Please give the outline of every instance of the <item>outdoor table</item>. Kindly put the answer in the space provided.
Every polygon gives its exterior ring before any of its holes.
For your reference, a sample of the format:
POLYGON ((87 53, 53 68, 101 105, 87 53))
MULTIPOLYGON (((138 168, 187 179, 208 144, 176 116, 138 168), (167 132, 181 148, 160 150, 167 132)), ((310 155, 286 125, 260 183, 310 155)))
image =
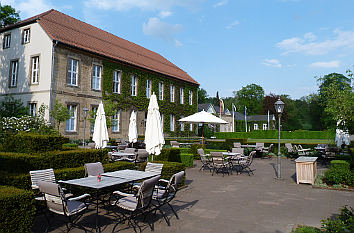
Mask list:
POLYGON ((101 181, 98 181, 98 177, 94 176, 87 177, 76 179, 69 180, 65 181, 60 180, 59 183, 76 186, 87 188, 95 190, 96 194, 96 232, 101 232, 98 219, 99 213, 98 209, 99 209, 98 197, 101 190, 122 184, 130 183, 131 182, 152 177, 158 174, 152 172, 148 172, 132 170, 122 170, 113 172, 101 173, 101 181))
POLYGON ((256 148, 256 145, 250 145, 246 144, 248 145, 241 145, 242 148, 256 148))
POLYGON ((118 148, 118 146, 117 146, 116 146, 109 145, 104 148, 111 149, 113 150, 118 148))
POLYGON ((300 156, 295 160, 296 164, 296 170, 297 184, 302 183, 309 183, 313 185, 317 176, 317 157, 310 157, 300 156))
POLYGON ((118 152, 113 152, 112 154, 112 158, 115 160, 133 159, 135 159, 136 154, 134 153, 118 152))
POLYGON ((179 143, 180 147, 189 147, 194 143, 179 143))

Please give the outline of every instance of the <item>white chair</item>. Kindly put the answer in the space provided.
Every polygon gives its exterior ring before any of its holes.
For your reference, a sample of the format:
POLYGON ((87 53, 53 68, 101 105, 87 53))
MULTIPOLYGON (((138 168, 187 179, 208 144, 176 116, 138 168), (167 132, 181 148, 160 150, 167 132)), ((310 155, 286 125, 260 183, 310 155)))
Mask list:
POLYGON ((87 163, 84 165, 85 171, 85 176, 97 176, 103 173, 104 173, 104 169, 102 164, 101 162, 97 162, 95 163, 87 163))

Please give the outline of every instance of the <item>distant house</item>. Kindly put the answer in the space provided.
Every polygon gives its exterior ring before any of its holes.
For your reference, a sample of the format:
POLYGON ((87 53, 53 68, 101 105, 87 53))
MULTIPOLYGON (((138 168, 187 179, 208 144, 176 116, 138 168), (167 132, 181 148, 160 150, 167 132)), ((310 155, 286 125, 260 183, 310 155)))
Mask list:
MULTIPOLYGON (((234 112, 234 116, 235 132, 242 132, 246 131, 246 121, 247 123, 247 131, 262 130, 270 130, 275 129, 276 125, 276 120, 274 115, 272 114, 269 115, 269 125, 268 122, 268 115, 247 115, 245 120, 245 114, 238 112, 234 112)), ((221 116, 221 118, 229 123, 225 125, 220 125, 220 132, 233 132, 233 128, 232 124, 233 124, 232 118, 233 112, 226 108, 221 116)), ((209 102, 205 104, 198 104, 198 110, 199 112, 203 110, 210 113, 220 117, 220 106, 215 106, 209 102)))

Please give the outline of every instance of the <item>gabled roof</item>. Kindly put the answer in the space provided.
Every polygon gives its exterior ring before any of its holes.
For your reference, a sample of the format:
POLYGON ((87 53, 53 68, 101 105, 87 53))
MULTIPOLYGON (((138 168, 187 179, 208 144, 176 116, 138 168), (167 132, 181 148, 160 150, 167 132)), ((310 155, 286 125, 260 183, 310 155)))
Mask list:
POLYGON ((198 106, 198 112, 203 111, 201 110, 208 111, 210 107, 213 108, 213 105, 209 103, 206 103, 202 104, 198 104, 197 108, 198 106))
POLYGON ((8 26, 0 30, 0 32, 6 31, 16 27, 18 27, 37 21, 46 32, 51 39, 67 45, 81 49, 116 60, 156 72, 187 82, 198 85, 200 84, 196 81, 185 72, 159 54, 145 48, 129 41, 123 39, 105 31, 86 23, 69 16, 53 9, 46 12, 8 26))

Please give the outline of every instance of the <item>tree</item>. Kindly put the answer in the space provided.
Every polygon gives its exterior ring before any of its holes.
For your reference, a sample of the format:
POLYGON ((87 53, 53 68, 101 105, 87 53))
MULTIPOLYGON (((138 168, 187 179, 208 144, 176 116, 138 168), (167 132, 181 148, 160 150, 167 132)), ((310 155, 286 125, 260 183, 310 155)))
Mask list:
POLYGON ((6 96, 4 100, 0 102, 0 117, 20 117, 28 114, 28 108, 24 107, 22 101, 18 99, 16 99, 12 96, 6 96))
POLYGON ((9 5, 6 5, 2 6, 0 2, 0 28, 2 28, 11 24, 15 23, 20 20, 19 13, 13 8, 9 5))
POLYGON ((209 97, 206 90, 202 88, 198 88, 198 104, 208 103, 209 100, 208 99, 209 97))
POLYGON ((67 107, 66 107, 62 104, 57 101, 59 100, 57 100, 55 105, 54 105, 52 110, 51 110, 50 114, 54 119, 57 123, 57 129, 59 134, 59 130, 61 122, 65 122, 65 121, 70 119, 71 115, 71 113, 69 112, 67 107))
POLYGON ((242 89, 236 92, 236 91, 233 92, 236 103, 237 109, 244 109, 245 105, 247 108, 247 114, 257 114, 261 113, 262 109, 262 104, 264 96, 264 91, 262 87, 258 85, 254 84, 250 84, 248 85, 242 88, 242 89))

